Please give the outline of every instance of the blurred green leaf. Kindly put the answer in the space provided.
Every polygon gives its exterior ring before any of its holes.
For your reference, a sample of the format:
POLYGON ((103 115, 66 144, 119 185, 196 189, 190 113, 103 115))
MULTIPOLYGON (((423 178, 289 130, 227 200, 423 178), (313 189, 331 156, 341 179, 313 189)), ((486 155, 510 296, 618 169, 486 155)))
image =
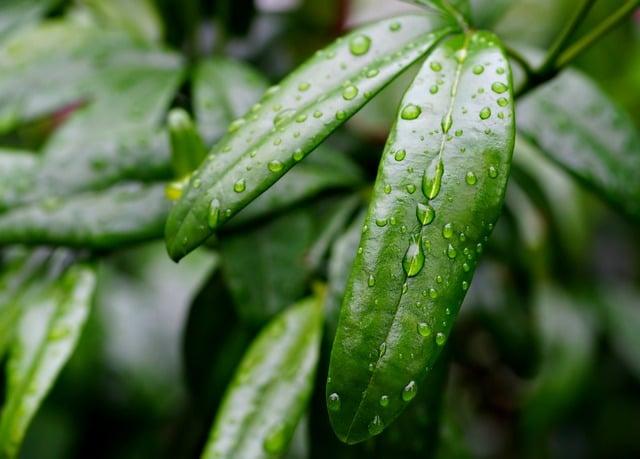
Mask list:
POLYGON ((626 114, 621 110, 586 76, 576 71, 569 70, 528 96, 518 104, 518 128, 525 137, 535 143, 546 155, 580 180, 597 195, 608 200, 631 217, 640 219, 640 154, 640 133, 626 114))
POLYGON ((54 261, 51 273, 52 278, 42 278, 43 282, 28 293, 21 301, 21 315, 8 362, 8 387, 6 400, 0 416, 0 456, 4 458, 16 457, 26 430, 37 409, 73 350, 88 314, 95 285, 95 272, 92 266, 80 264, 72 266, 63 272, 59 272, 60 268, 54 261))
POLYGON ((51 198, 40 203, 17 208, 0 215, 0 244, 57 245, 73 247, 88 247, 96 249, 108 249, 161 237, 169 205, 164 196, 164 188, 163 184, 151 185, 144 185, 136 183, 125 183, 113 187, 103 192, 89 192, 66 198, 51 198))
POLYGON ((304 412, 311 393, 319 350, 322 328, 322 300, 318 298, 309 298, 287 309, 271 321, 258 336, 244 356, 226 393, 212 430, 202 459, 211 459, 217 457, 243 457, 255 459, 266 458, 282 455, 287 449, 296 427, 304 412))
POLYGON ((59 0, 3 0, 0 4, 0 42, 12 33, 20 28, 33 23, 42 17, 45 13, 59 2, 59 0))
POLYGON ((199 130, 209 147, 225 133, 229 124, 246 113, 253 104, 257 102, 268 86, 266 79, 248 65, 238 61, 221 57, 215 57, 200 62, 196 68, 193 78, 193 102, 195 115, 199 130))
POLYGON ((170 111, 168 117, 168 127, 171 146, 171 156, 173 169, 177 177, 185 177, 199 166, 206 155, 205 146, 191 118, 187 112, 180 108, 175 108, 170 111))
POLYGON ((318 53, 286 78, 281 84, 266 92, 262 100, 245 117, 233 122, 229 127, 229 133, 213 148, 208 158, 193 175, 182 197, 173 209, 167 222, 166 237, 169 254, 176 261, 205 241, 216 229, 272 185, 401 72, 431 48, 450 28, 440 19, 423 15, 395 17, 356 30, 318 53))

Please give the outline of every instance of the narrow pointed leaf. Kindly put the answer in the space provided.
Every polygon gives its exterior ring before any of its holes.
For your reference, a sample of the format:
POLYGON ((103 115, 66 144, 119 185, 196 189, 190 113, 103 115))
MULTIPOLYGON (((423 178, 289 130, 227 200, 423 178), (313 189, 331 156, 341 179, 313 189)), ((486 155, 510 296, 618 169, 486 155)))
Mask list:
POLYGON ((257 102, 260 97, 268 87, 267 79, 244 63, 223 57, 217 57, 203 61, 197 67, 193 79, 193 102, 195 115, 199 130, 207 145, 211 145, 223 136, 231 122, 245 114, 253 104, 257 102))
POLYGON ((322 300, 318 298, 309 298, 291 307, 272 320, 257 337, 243 358, 225 395, 203 455, 203 459, 211 459, 221 457, 231 457, 260 459, 281 456, 287 449, 296 427, 304 412, 312 390, 320 343, 322 327, 322 300))
POLYGON ((448 337, 479 257, 502 208, 515 137, 511 75, 506 56, 497 38, 486 31, 446 38, 431 54, 401 102, 397 121, 384 151, 361 241, 347 288, 331 358, 327 388, 329 400, 336 393, 342 401, 341 410, 330 410, 330 419, 337 434, 344 442, 355 443, 381 432, 407 405, 438 356, 448 337), (423 268, 412 265, 410 273, 403 270, 403 260, 414 238, 419 238, 424 256, 423 268), (428 207, 434 214, 428 218, 422 216, 420 205, 428 207), (383 395, 390 399, 384 408, 379 403, 383 395))
POLYGON ((95 284, 95 273, 92 267, 85 265, 77 265, 71 267, 54 283, 23 299, 21 316, 7 366, 8 378, 8 386, 6 400, 0 415, 0 457, 7 458, 16 457, 29 424, 39 406, 74 349, 88 314, 95 284))
POLYGON ((182 198, 173 209, 167 222, 166 237, 169 254, 176 261, 202 243, 215 230, 269 187, 312 150, 404 69, 430 49, 450 28, 439 19, 428 16, 414 15, 388 19, 356 30, 318 53, 278 85, 267 91, 262 99, 246 116, 235 121, 229 127, 229 132, 213 149, 205 162, 193 175, 182 198))
POLYGON ((103 192, 90 192, 63 199, 52 198, 41 203, 18 208, 0 215, 0 244, 57 245, 103 249, 140 242, 161 236, 163 225, 170 206, 164 197, 164 184, 144 185, 132 183, 126 183, 111 188, 103 192))
POLYGON ((640 132, 629 117, 617 106, 586 76, 571 69, 528 96, 518 106, 518 128, 527 138, 535 143, 546 155, 584 183, 588 189, 611 203, 636 220, 640 217, 640 132))

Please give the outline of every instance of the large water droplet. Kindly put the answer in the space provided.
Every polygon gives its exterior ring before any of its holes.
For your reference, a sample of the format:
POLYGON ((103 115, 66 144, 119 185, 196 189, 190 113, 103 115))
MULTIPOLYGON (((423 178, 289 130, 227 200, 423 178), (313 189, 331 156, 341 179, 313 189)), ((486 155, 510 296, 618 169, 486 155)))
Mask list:
POLYGON ((401 114, 401 118, 405 120, 414 120, 419 117, 422 111, 420 107, 416 105, 412 104, 408 104, 402 109, 401 114))
POLYGON ((432 332, 431 328, 429 327, 427 323, 423 322, 419 322, 417 326, 417 330, 420 336, 427 337, 431 336, 432 332))
POLYGON ((508 87, 504 84, 500 82, 494 82, 491 87, 494 92, 498 94, 501 94, 507 91, 508 89, 508 87))
POLYGON ((352 85, 348 85, 350 86, 345 87, 343 91, 342 96, 345 100, 351 100, 355 98, 358 94, 358 92, 359 92, 357 87, 352 85))
POLYGON ((466 173, 465 180, 468 185, 475 185, 477 182, 477 178, 474 172, 470 171, 466 173))
POLYGON ((403 389, 402 394, 402 398, 405 402, 409 402, 410 401, 416 396, 417 392, 417 386, 415 382, 416 381, 410 381, 403 389))
POLYGON ((283 169, 283 165, 281 161, 277 160, 273 160, 268 163, 268 169, 272 172, 278 172, 282 170, 283 169))
POLYGON ((358 34, 351 38, 349 45, 349 49, 352 54, 356 56, 360 56, 365 54, 369 51, 371 43, 371 39, 367 36, 363 34, 358 34))
POLYGON ((246 183, 244 179, 238 179, 240 180, 236 181, 233 187, 233 188, 236 193, 240 193, 246 190, 246 183))
POLYGON ((376 435, 382 432, 384 428, 384 426, 379 416, 377 414, 369 424, 368 427, 368 431, 370 435, 376 435))
POLYGON ((491 115, 491 110, 489 107, 485 107, 480 111, 479 115, 482 120, 484 120, 488 119, 491 115))
POLYGON ((414 277, 421 271, 424 265, 425 258, 422 247, 419 235, 414 235, 408 248, 403 260, 403 267, 408 277, 414 277))
POLYGON ((423 175, 422 186, 422 190, 425 196, 426 197, 431 200, 436 198, 440 192, 444 167, 444 163, 439 159, 437 162, 433 161, 423 175))
POLYGON ((329 395, 327 402, 328 409, 331 411, 339 411, 341 407, 341 401, 339 396, 337 393, 333 393, 329 395))
POLYGON ((416 216, 420 224, 424 226, 428 225, 434 220, 435 216, 435 211, 430 205, 426 204, 418 203, 416 210, 416 216))
POLYGON ((472 70, 475 75, 479 75, 483 73, 484 71, 484 66, 482 65, 475 65, 472 70))
POLYGON ((405 159, 406 155, 406 150, 402 149, 395 152, 394 157, 396 161, 401 161, 405 159))
POLYGON ((216 229, 219 220, 220 210, 220 201, 214 198, 210 203, 209 207, 208 218, 208 224, 211 229, 216 229))

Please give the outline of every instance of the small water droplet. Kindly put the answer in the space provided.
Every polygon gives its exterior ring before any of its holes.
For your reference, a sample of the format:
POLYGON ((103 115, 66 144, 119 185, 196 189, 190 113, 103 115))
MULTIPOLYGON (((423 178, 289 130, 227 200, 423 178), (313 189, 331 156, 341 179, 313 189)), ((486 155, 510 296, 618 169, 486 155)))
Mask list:
POLYGON ((341 402, 340 398, 338 394, 334 392, 334 393, 330 394, 327 401, 327 405, 329 410, 332 411, 339 411, 341 407, 341 402))
POLYGON ((423 337, 430 337, 432 333, 432 331, 428 324, 424 322, 420 322, 417 326, 417 330, 419 334, 423 337))
POLYGON ((391 185, 387 184, 384 186, 384 190, 385 194, 390 194, 392 190, 392 189, 391 185))
POLYGON ((491 115, 491 110, 489 107, 485 107, 480 111, 479 115, 482 120, 484 120, 488 119, 491 115))
POLYGON ((500 75, 504 74, 505 73, 505 69, 502 67, 500 67, 496 69, 496 73, 500 75))
POLYGON ((454 230, 453 232, 453 227, 451 223, 448 223, 444 225, 442 230, 442 234, 445 239, 451 239, 453 236, 454 230))
POLYGON ((346 112, 343 110, 339 110, 341 111, 336 112, 335 118, 340 121, 345 120, 347 116, 346 112))
POLYGON ((419 106, 412 104, 408 104, 402 109, 401 114, 401 118, 405 120, 413 120, 417 119, 420 115, 422 111, 422 110, 419 106))
POLYGON ((489 177, 495 179, 498 175, 498 171, 495 166, 490 166, 488 169, 488 173, 489 177))
POLYGON ((419 235, 414 235, 403 259, 403 268, 408 277, 415 277, 423 268, 425 259, 419 235))
POLYGON ((420 224, 424 226, 428 225, 434 220, 435 216, 435 211, 430 205, 426 204, 418 203, 416 209, 416 216, 420 224))
POLYGON ((503 97, 499 98, 498 98, 497 102, 500 107, 506 107, 509 103, 508 99, 503 97))
POLYGON ((464 291, 468 290, 469 286, 468 282, 467 281, 463 281, 462 284, 462 290, 464 291))
POLYGON ((399 31, 400 30, 402 26, 400 22, 392 22, 389 27, 389 29, 393 32, 399 31))
POLYGON ((408 184, 406 187, 406 189, 409 194, 413 194, 416 190, 416 186, 413 184, 408 184))
POLYGON ((429 90, 430 94, 434 94, 438 93, 439 89, 439 86, 437 85, 432 85, 429 90))
POLYGON ((283 110, 276 115, 273 120, 273 124, 275 127, 279 127, 286 123, 296 112, 296 110, 294 109, 285 109, 287 110, 283 110))
POLYGON ((466 173, 465 180, 468 185, 475 185, 477 182, 477 178, 474 172, 470 171, 466 173))
POLYGON ((430 288, 429 291, 429 297, 432 299, 436 299, 438 297, 438 293, 436 289, 432 288, 430 288))
POLYGON ((402 149, 395 152, 394 157, 396 161, 401 161, 405 159, 406 155, 406 151, 403 149, 402 149))
POLYGON ((294 160, 295 161, 299 161, 303 159, 304 157, 304 152, 302 151, 303 150, 299 148, 295 150, 292 156, 292 157, 294 160))
POLYGON ((457 254, 457 250, 454 248, 452 244, 449 244, 447 250, 447 256, 451 259, 452 259, 456 258, 457 254))
POLYGON ((491 87, 494 92, 498 94, 501 94, 507 91, 508 89, 508 87, 504 84, 500 82, 494 82, 491 87))
POLYGON ((355 98, 358 94, 358 92, 359 92, 357 87, 352 85, 348 85, 350 86, 345 87, 343 91, 342 96, 345 100, 351 100, 355 98))
POLYGON ((445 344, 446 340, 446 336, 444 333, 440 332, 438 332, 436 336, 436 343, 438 346, 442 346, 445 344))
POLYGON ((389 405, 389 397, 386 395, 382 395, 379 400, 379 402, 380 406, 385 407, 389 405))
POLYGON ((430 63, 430 67, 434 72, 438 72, 442 70, 442 65, 437 61, 433 61, 430 63))
POLYGON ((368 70, 366 74, 367 78, 372 78, 376 77, 379 73, 379 69, 376 68, 368 70))
POLYGON ((374 278, 373 274, 370 274, 368 278, 368 286, 371 287, 375 286, 375 276, 374 278))
POLYGON ((380 344, 379 349, 379 358, 381 358, 385 355, 386 351, 386 342, 384 342, 380 344))
POLYGON ((441 128, 443 133, 446 134, 448 133, 453 123, 453 120, 451 114, 447 114, 441 121, 441 128))
POLYGON ((235 132, 246 122, 244 118, 239 118, 231 122, 231 123, 228 128, 228 132, 231 133, 235 132))
POLYGON ((455 134, 456 137, 461 137, 463 134, 463 130, 461 129, 457 129, 459 130, 456 130, 454 134, 455 134))
POLYGON ((417 392, 417 386, 415 382, 416 381, 410 381, 403 389, 402 394, 402 398, 405 402, 409 402, 410 401, 416 396, 417 392))
POLYGON ((369 51, 371 43, 371 39, 367 36, 363 34, 359 34, 352 37, 349 43, 349 49, 352 54, 356 56, 360 56, 365 54, 369 51))
POLYGON ((379 218, 375 220, 376 225, 379 227, 385 227, 388 223, 388 219, 386 218, 379 218))
POLYGON ((277 160, 273 160, 268 163, 268 169, 272 172, 278 172, 282 170, 283 169, 283 165, 281 161, 277 160))
POLYGON ((306 82, 301 82, 298 87, 298 90, 302 92, 303 92, 307 91, 310 87, 311 86, 310 83, 306 82))
POLYGON ((296 117, 296 122, 301 123, 305 122, 307 119, 307 115, 305 114, 301 114, 296 117))
POLYGON ((240 193, 246 190, 246 184, 244 179, 238 179, 240 180, 236 181, 233 187, 233 188, 236 193, 240 193))
POLYGON ((484 66, 482 65, 475 65, 472 70, 475 75, 479 75, 483 73, 484 71, 484 66))

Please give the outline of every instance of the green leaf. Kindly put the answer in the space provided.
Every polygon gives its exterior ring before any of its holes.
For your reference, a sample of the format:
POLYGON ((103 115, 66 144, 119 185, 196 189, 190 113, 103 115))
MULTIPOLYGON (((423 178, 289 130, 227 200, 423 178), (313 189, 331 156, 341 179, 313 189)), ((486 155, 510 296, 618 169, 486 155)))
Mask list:
POLYGON ((205 146, 188 113, 179 107, 170 111, 168 117, 168 127, 171 144, 171 156, 173 169, 178 177, 184 177, 190 173, 198 167, 206 155, 205 146))
POLYGON ((426 375, 425 369, 432 366, 446 341, 473 274, 478 258, 501 211, 515 140, 511 75, 507 59, 498 39, 486 31, 447 38, 435 49, 406 93, 383 155, 361 241, 347 288, 331 358, 327 388, 327 397, 340 397, 341 410, 330 410, 331 422, 339 438, 348 443, 356 443, 379 433, 405 408, 426 375), (389 397, 389 405, 383 408, 379 403, 382 396, 389 397))
POLYGON ((539 147, 550 158, 584 183, 586 187, 611 203, 636 220, 640 218, 640 157, 637 153, 640 149, 640 133, 628 116, 617 106, 586 76, 576 71, 569 70, 525 98, 518 106, 518 127, 520 132, 539 147))
POLYGON ((57 245, 103 249, 114 248, 155 238, 162 235, 162 230, 169 206, 164 197, 164 188, 163 184, 145 185, 134 183, 125 183, 101 192, 89 192, 64 199, 52 198, 41 203, 17 208, 0 215, 0 244, 57 245))
POLYGON ((459 13, 468 18, 470 14, 470 0, 404 0, 405 2, 427 7, 449 15, 459 13))
POLYGON ((49 9, 56 4, 60 0, 3 0, 0 6, 0 42, 20 28, 35 22, 47 13, 49 9))
MULTIPOLYGON (((21 443, 28 426, 36 411, 55 380, 61 369, 73 351, 88 314, 95 285, 95 272, 91 266, 80 264, 71 267, 55 281, 47 286, 47 281, 22 299, 22 311, 14 343, 12 345, 8 365, 8 386, 6 399, 0 418, 0 457, 7 458, 16 457, 21 443)), ((59 267, 52 263, 52 271, 54 275, 59 267)))
POLYGON ((311 393, 319 350, 322 327, 322 300, 318 298, 309 298, 286 310, 271 321, 258 336, 244 356, 226 393, 213 427, 202 459, 210 459, 218 457, 242 457, 258 459, 282 455, 286 450, 296 427, 304 412, 311 393))
POLYGON ((220 251, 223 271, 241 317, 252 325, 260 325, 284 308, 302 297, 314 267, 307 258, 310 251, 324 230, 324 226, 317 223, 330 221, 344 204, 341 198, 323 200, 314 204, 295 209, 274 218, 259 226, 252 225, 244 230, 221 236, 220 251))
POLYGON ((250 222, 314 197, 322 192, 330 190, 355 188, 363 184, 362 170, 346 155, 325 145, 317 147, 317 153, 311 156, 294 168, 285 176, 241 211, 234 219, 229 222, 228 227, 242 226, 250 222))
POLYGON ((482 28, 491 28, 503 17, 514 2, 514 0, 470 0, 470 14, 471 22, 475 27, 482 28))
POLYGON ((425 53, 443 36, 451 30, 440 19, 419 15, 389 19, 366 26, 351 33, 318 53, 278 85, 267 91, 262 99, 246 116, 235 121, 230 125, 228 134, 214 147, 206 161, 194 174, 181 199, 173 209, 167 222, 166 237, 169 254, 174 260, 178 260, 202 243, 215 230, 274 183, 360 108, 405 68, 425 53))
POLYGON ((193 101, 195 114, 199 130, 203 136, 207 145, 211 145, 222 137, 231 122, 246 113, 249 109, 260 97, 268 87, 266 79, 249 66, 238 61, 221 57, 216 57, 201 62, 196 68, 193 79, 193 101))
POLYGON ((524 432, 533 439, 556 421, 561 419, 581 395, 581 390, 588 382, 588 378, 594 359, 596 340, 596 332, 593 319, 587 305, 582 299, 549 284, 543 284, 538 286, 533 295, 534 315, 535 324, 537 329, 541 358, 540 370, 525 398, 522 417, 524 432))
POLYGON ((137 44, 121 34, 101 31, 64 22, 53 22, 22 34, 0 49, 0 97, 3 101, 0 112, 0 125, 10 129, 22 123, 70 106, 75 107, 62 127, 55 132, 45 145, 36 173, 25 177, 26 184, 5 196, 0 196, 0 207, 4 208, 37 201, 54 195, 61 196, 91 189, 103 188, 124 179, 139 180, 165 178, 170 175, 168 140, 166 134, 156 131, 181 80, 181 60, 174 54, 137 44), (78 109, 77 103, 85 103, 78 109))

